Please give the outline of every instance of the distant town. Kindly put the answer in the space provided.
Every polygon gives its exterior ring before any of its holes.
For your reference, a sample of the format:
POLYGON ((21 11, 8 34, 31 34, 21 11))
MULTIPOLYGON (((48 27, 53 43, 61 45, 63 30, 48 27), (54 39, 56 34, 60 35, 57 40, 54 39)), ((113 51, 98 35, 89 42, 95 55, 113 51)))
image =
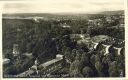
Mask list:
POLYGON ((2 24, 3 46, 3 77, 6 78, 69 78, 78 77, 82 78, 91 77, 125 77, 125 30, 124 15, 124 11, 109 11, 108 10, 109 14, 106 12, 94 14, 76 14, 71 15, 65 14, 67 15, 43 14, 3 14, 2 24))

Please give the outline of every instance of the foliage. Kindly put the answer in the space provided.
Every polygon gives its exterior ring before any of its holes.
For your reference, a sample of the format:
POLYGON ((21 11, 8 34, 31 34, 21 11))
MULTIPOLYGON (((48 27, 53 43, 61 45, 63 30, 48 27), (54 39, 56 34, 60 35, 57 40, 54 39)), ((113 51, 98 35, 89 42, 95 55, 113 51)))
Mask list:
POLYGON ((93 70, 89 67, 87 66, 83 68, 82 72, 85 78, 86 77, 92 77, 93 75, 93 70))

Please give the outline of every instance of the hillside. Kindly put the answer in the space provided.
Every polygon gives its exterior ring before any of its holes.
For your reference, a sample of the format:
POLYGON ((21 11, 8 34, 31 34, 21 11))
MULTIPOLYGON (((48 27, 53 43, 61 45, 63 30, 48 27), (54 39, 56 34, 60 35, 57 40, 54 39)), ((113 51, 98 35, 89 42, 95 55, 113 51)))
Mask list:
POLYGON ((30 18, 37 17, 41 17, 49 19, 66 19, 64 18, 69 19, 87 19, 92 16, 99 15, 97 14, 102 15, 115 15, 124 14, 124 11, 122 10, 118 11, 106 11, 98 13, 86 14, 81 13, 77 14, 73 13, 75 14, 71 13, 59 13, 55 14, 54 12, 54 14, 46 13, 20 13, 8 14, 4 14, 2 15, 4 19, 5 18, 11 18, 9 17, 13 18, 13 17, 17 18, 21 18, 32 17, 30 18))

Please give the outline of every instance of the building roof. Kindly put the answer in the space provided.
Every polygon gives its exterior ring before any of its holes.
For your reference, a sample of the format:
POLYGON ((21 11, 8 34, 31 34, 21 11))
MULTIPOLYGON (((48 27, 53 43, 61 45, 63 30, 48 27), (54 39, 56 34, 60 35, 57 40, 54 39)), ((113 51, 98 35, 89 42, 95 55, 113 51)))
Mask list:
POLYGON ((60 27, 66 28, 70 28, 71 26, 65 23, 60 25, 62 26, 60 27))
POLYGON ((110 38, 109 36, 105 35, 97 35, 99 36, 95 36, 91 38, 93 42, 97 42, 98 43, 102 41, 104 41, 110 38))
POLYGON ((16 76, 19 77, 25 77, 35 72, 32 70, 28 70, 16 76))
POLYGON ((4 59, 3 60, 3 64, 8 64, 10 61, 11 60, 6 58, 4 59))
POLYGON ((28 56, 26 57, 31 57, 32 55, 32 53, 25 53, 22 55, 28 56))
POLYGON ((41 66, 46 67, 50 65, 59 61, 63 59, 59 58, 57 59, 53 59, 45 63, 41 64, 41 66))
POLYGON ((58 56, 63 57, 64 55, 59 54, 55 55, 58 56))

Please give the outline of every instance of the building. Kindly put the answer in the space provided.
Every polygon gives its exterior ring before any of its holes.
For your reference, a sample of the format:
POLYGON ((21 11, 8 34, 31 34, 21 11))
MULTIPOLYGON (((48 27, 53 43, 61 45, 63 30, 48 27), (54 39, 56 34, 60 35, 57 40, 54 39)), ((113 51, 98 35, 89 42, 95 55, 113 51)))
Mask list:
POLYGON ((101 44, 97 42, 92 42, 92 46, 93 44, 92 48, 95 50, 97 50, 99 45, 101 44))
POLYGON ((5 58, 4 60, 3 58, 3 64, 7 64, 10 63, 10 59, 5 58))
POLYGON ((63 59, 64 57, 64 55, 58 54, 56 55, 56 59, 63 59))
POLYGON ((114 48, 116 53, 118 54, 116 55, 121 55, 121 52, 122 48, 112 47, 114 48))
POLYGON ((35 64, 26 71, 22 73, 21 73, 15 77, 28 77, 35 73, 38 74, 38 73, 42 74, 46 74, 47 73, 48 74, 56 69, 62 68, 61 67, 61 63, 63 62, 64 56, 60 54, 57 54, 55 59, 53 59, 42 64, 38 65, 37 66, 38 63, 36 58, 35 63, 35 64), (38 70, 38 68, 39 68, 39 69, 38 70))
POLYGON ((14 56, 18 56, 19 54, 19 45, 18 44, 14 44, 13 47, 13 54, 14 56))
POLYGON ((61 27, 66 28, 70 28, 72 26, 70 26, 66 23, 62 24, 61 23, 61 27))
POLYGON ((44 74, 54 71, 56 69, 62 68, 61 67, 61 62, 62 64, 64 60, 64 56, 60 54, 57 54, 55 59, 53 59, 44 63, 40 65, 39 66, 40 71, 41 69, 42 74, 44 74))
POLYGON ((25 56, 29 58, 31 58, 33 56, 32 53, 27 53, 27 52, 22 55, 25 56))
POLYGON ((110 53, 110 50, 109 52, 111 45, 106 45, 102 44, 102 49, 101 50, 104 56, 110 53))
POLYGON ((24 72, 17 75, 16 77, 27 77, 35 72, 32 70, 28 70, 24 72))

